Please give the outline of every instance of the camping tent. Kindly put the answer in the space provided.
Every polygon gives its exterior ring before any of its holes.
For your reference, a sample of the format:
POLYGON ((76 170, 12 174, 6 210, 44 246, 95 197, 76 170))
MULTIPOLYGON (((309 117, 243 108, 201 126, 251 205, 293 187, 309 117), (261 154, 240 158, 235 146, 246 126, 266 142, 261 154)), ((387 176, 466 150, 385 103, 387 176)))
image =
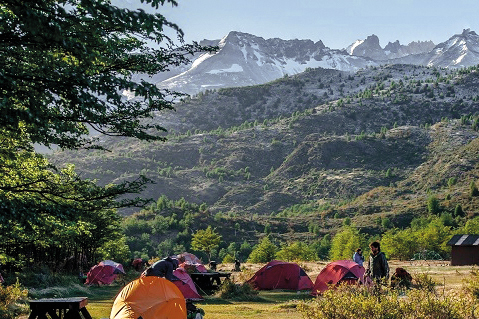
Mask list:
POLYGON ((246 282, 252 284, 255 289, 263 290, 280 289, 303 290, 310 290, 313 288, 313 284, 311 280, 304 271, 298 264, 274 260, 273 260, 257 271, 253 277, 246 282))
POLYGON ((140 316, 144 319, 183 319, 187 317, 186 302, 180 290, 171 282, 166 279, 154 276, 148 276, 131 282, 123 288, 116 298, 111 310, 110 319, 138 319, 140 316))
POLYGON ((90 270, 87 274, 87 278, 85 284, 89 285, 96 284, 110 284, 114 281, 118 274, 125 273, 122 265, 113 261, 109 260, 105 260, 94 266, 90 270))
POLYGON ((178 268, 172 273, 180 280, 176 280, 172 282, 179 288, 183 295, 185 299, 189 299, 194 301, 203 300, 202 296, 198 294, 197 290, 194 283, 192 279, 189 275, 185 270, 184 268, 178 268))
POLYGON ((178 260, 181 257, 185 258, 185 260, 184 264, 187 265, 185 268, 194 269, 195 271, 204 273, 208 271, 202 263, 200 259, 193 254, 185 252, 177 255, 178 260))
POLYGON ((340 261, 335 261, 328 264, 323 268, 316 279, 312 293, 314 295, 321 293, 325 291, 329 288, 329 285, 335 285, 342 282, 351 283, 364 283, 364 278, 365 269, 361 266, 353 261, 349 260, 338 260, 340 261))

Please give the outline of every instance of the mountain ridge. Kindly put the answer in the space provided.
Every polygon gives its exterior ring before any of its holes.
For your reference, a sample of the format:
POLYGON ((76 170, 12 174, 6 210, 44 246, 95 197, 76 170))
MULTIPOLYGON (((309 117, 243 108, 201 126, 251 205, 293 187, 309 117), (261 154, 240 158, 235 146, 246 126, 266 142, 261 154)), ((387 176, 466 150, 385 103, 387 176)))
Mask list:
POLYGON ((192 57, 192 62, 181 69, 173 69, 170 75, 164 74, 160 77, 154 77, 154 81, 159 87, 182 92, 191 95, 208 90, 229 87, 237 87, 263 84, 277 79, 287 75, 293 75, 303 72, 309 68, 315 68, 319 67, 351 72, 355 72, 366 67, 387 64, 408 64, 452 68, 468 67, 479 63, 479 39, 473 30, 466 29, 460 34, 453 35, 449 40, 436 45, 431 41, 416 41, 403 46, 399 41, 389 42, 383 49, 379 43, 379 38, 375 35, 368 36, 365 40, 358 40, 345 49, 332 49, 325 46, 321 40, 315 42, 309 39, 299 40, 284 40, 277 38, 267 39, 246 33, 232 31, 220 40, 202 40, 202 44, 219 45, 218 51, 192 57))

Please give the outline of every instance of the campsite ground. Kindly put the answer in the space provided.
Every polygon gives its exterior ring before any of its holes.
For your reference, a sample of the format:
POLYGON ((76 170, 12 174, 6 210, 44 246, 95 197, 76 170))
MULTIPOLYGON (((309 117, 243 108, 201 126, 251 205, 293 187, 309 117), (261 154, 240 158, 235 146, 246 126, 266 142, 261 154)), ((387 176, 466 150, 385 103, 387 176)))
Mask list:
MULTIPOLYGON (((260 301, 229 301, 211 295, 205 297, 205 301, 196 303, 196 305, 205 311, 205 319, 236 319, 240 318, 257 319, 267 319, 271 318, 280 319, 287 319, 303 318, 295 309, 296 301, 310 299, 309 294, 304 292, 299 293, 291 291, 261 291, 259 295, 260 301)), ((410 262, 390 261, 391 272, 397 267, 403 267, 413 275, 427 273, 437 284, 437 292, 442 293, 448 293, 461 289, 463 280, 471 275, 471 271, 478 270, 477 266, 450 266, 448 261, 416 261, 410 262)), ((108 318, 116 294, 122 289, 122 285, 113 285, 100 287, 90 287, 91 295, 87 308, 94 319, 108 318)), ((259 264, 242 264, 243 272, 233 272, 233 278, 236 282, 241 283, 250 278, 255 271, 263 266, 259 264)), ((307 262, 300 263, 313 281, 327 262, 307 262)), ((218 269, 226 271, 233 269, 232 264, 218 265, 218 269)))

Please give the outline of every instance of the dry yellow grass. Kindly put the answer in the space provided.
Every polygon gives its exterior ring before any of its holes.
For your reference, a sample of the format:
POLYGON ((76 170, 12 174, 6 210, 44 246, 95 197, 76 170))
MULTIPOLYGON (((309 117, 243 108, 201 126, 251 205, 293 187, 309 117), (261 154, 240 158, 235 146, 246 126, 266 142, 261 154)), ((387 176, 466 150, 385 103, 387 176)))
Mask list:
MULTIPOLYGON (((291 292, 282 292, 282 297, 275 296, 275 292, 262 292, 260 296, 271 301, 267 303, 249 302, 233 302, 225 304, 209 304, 207 300, 205 304, 198 303, 198 306, 204 309, 206 314, 205 319, 221 319, 238 318, 261 319, 267 319, 271 318, 278 319, 286 318, 291 319, 302 318, 302 315, 295 310, 294 305, 294 300, 308 298, 303 293, 299 295, 291 292), (289 297, 292 301, 286 300, 289 297)), ((413 275, 423 273, 427 274, 438 284, 437 288, 438 292, 448 293, 461 290, 464 279, 470 276, 472 270, 477 269, 477 266, 450 266, 449 261, 401 261, 393 260, 389 262, 391 273, 398 267, 404 268, 413 275)), ((313 282, 327 262, 301 262, 300 264, 308 274, 313 282)), ((244 273, 233 273, 234 280, 238 282, 243 282, 251 277, 253 273, 264 265, 258 264, 243 264, 244 269, 244 273)), ((218 269, 229 270, 233 268, 233 264, 227 264, 223 265, 219 265, 218 269)))

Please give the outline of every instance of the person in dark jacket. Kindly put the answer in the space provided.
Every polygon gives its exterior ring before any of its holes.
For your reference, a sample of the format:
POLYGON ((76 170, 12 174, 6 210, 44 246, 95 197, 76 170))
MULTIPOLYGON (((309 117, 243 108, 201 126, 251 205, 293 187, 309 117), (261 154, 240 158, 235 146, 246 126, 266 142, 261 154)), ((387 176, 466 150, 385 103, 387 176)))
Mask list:
POLYGON ((388 263, 386 257, 384 253, 380 251, 380 243, 374 240, 369 246, 371 250, 366 271, 366 275, 370 276, 372 280, 378 283, 383 280, 387 280, 389 277, 389 268, 388 263))
POLYGON ((166 257, 154 263, 151 267, 147 269, 144 273, 145 276, 154 276, 163 277, 171 281, 175 280, 179 280, 178 279, 177 277, 173 275, 173 271, 178 267, 178 259, 173 258, 169 257, 166 257))

